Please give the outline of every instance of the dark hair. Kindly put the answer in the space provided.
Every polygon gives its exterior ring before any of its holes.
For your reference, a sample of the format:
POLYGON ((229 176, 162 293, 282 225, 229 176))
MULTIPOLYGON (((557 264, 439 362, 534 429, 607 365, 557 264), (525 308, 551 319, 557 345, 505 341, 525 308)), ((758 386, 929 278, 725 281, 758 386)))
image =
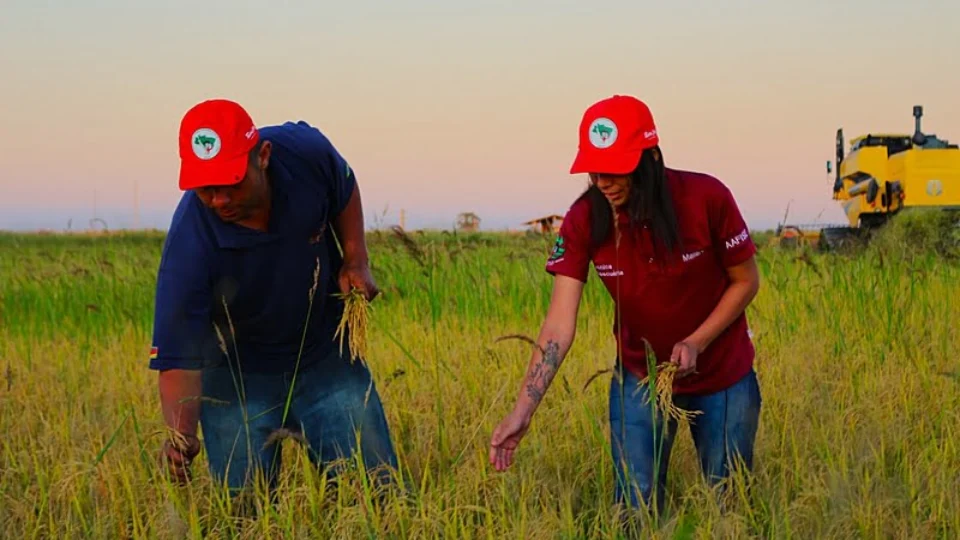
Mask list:
MULTIPOLYGON (((666 178, 662 153, 658 146, 644 151, 636 168, 630 175, 630 188, 626 208, 631 226, 640 226, 644 221, 648 221, 655 241, 655 249, 665 249, 667 253, 672 253, 681 246, 681 237, 670 187, 666 178)), ((590 202, 590 220, 591 242, 594 249, 602 243, 612 234, 613 222, 613 214, 610 204, 596 185, 591 185, 581 196, 590 202)))
POLYGON ((263 143, 263 139, 259 139, 255 144, 248 152, 248 159, 250 164, 256 163, 259 156, 259 153, 262 147, 263 143))

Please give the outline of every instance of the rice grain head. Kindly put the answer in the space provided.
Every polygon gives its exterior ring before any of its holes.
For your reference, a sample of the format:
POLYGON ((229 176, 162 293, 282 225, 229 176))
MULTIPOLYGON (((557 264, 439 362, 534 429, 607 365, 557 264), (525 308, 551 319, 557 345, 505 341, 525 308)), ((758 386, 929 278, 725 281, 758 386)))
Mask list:
MULTIPOLYGON (((664 363, 657 367, 656 372, 655 389, 657 405, 658 409, 669 417, 678 420, 690 420, 703 412, 695 410, 687 410, 677 407, 673 401, 673 385, 678 366, 673 363, 664 363)), ((650 376, 649 374, 640 381, 640 386, 648 385, 650 376)))
POLYGON ((366 337, 369 317, 370 305, 363 292, 353 287, 349 293, 336 295, 344 301, 343 313, 335 334, 335 339, 339 337, 341 355, 343 351, 343 346, 345 330, 349 328, 349 339, 348 344, 352 361, 365 359, 367 342, 366 337))

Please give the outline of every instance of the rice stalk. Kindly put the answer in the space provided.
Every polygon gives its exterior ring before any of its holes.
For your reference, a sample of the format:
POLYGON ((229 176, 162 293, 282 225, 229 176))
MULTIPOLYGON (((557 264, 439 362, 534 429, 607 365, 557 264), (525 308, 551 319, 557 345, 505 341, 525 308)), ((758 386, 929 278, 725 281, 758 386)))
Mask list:
POLYGON ((425 253, 416 241, 411 237, 406 232, 402 227, 394 226, 391 229, 394 234, 400 241, 409 254, 417 263, 421 267, 425 269, 427 265, 424 259, 425 253))
POLYGON ((340 353, 343 354, 343 347, 345 330, 349 329, 349 337, 348 344, 352 361, 366 358, 367 340, 367 331, 369 318, 370 304, 365 295, 361 290, 354 288, 346 294, 341 293, 336 296, 344 301, 343 313, 335 334, 335 340, 339 337, 340 347, 340 353))
POLYGON ((511 334, 498 337, 495 341, 495 343, 498 343, 509 340, 517 340, 525 342, 535 347, 540 351, 541 355, 546 355, 544 348, 539 345, 535 340, 528 336, 520 334, 511 334))
MULTIPOLYGON (((531 326, 549 297, 550 277, 540 275, 542 240, 487 233, 466 239, 457 263, 430 267, 431 282, 388 229, 371 248, 371 257, 385 262, 383 290, 405 288, 405 301, 381 303, 371 316, 391 322, 377 327, 388 340, 368 336, 382 376, 415 366, 418 376, 400 378, 385 391, 385 411, 396 438, 401 465, 396 493, 360 485, 367 475, 331 478, 302 455, 295 421, 271 438, 277 455, 289 454, 300 467, 285 467, 275 491, 255 489, 254 512, 244 512, 198 459, 193 466, 196 480, 184 486, 157 480, 165 473, 153 457, 166 435, 157 407, 155 374, 131 359, 149 346, 154 282, 162 235, 138 233, 109 246, 89 238, 0 234, 0 405, 16 413, 0 415, 0 488, 5 536, 16 538, 218 537, 259 538, 485 537, 604 538, 628 536, 616 508, 607 503, 617 480, 596 450, 610 453, 605 417, 608 389, 580 388, 615 355, 608 290, 596 279, 584 288, 583 318, 567 376, 574 390, 549 404, 550 417, 519 450, 521 466, 504 475, 492 474, 483 438, 503 407, 503 381, 490 375, 513 370, 509 351, 534 351, 532 342, 519 338, 492 346, 502 329, 531 326), (116 253, 117 269, 98 271, 104 253, 116 253), (483 278, 498 271, 502 290, 483 278), (109 449, 95 469, 90 464, 107 445, 109 449), (140 442, 136 418, 147 418, 140 442), (114 366, 108 373, 95 370, 98 362, 114 366), (431 327, 429 309, 442 321, 431 327)), ((935 253, 910 259, 879 249, 854 259, 809 251, 823 278, 789 252, 762 248, 757 261, 768 283, 751 306, 761 388, 768 396, 754 450, 762 464, 749 475, 732 466, 734 477, 719 494, 702 483, 692 438, 677 433, 666 510, 659 522, 641 514, 647 537, 812 538, 847 537, 960 538, 960 480, 956 412, 960 411, 957 324, 960 306, 953 295, 960 267, 935 253), (904 338, 896 346, 872 338, 878 328, 904 338), (813 301, 802 285, 814 285, 820 292, 813 301), (858 309, 874 297, 881 309, 858 309), (855 300, 841 306, 827 300, 841 297, 855 300)), ((643 415, 655 414, 652 467, 667 467, 661 414, 656 404, 657 361, 648 367, 650 400, 643 415)), ((410 234, 426 249, 441 236, 410 234)), ((232 343, 224 341, 224 358, 236 369, 232 343)), ((633 394, 636 386, 614 383, 611 392, 633 394)), ((230 336, 226 317, 218 328, 230 336)), ((230 444, 245 446, 244 434, 230 444)))

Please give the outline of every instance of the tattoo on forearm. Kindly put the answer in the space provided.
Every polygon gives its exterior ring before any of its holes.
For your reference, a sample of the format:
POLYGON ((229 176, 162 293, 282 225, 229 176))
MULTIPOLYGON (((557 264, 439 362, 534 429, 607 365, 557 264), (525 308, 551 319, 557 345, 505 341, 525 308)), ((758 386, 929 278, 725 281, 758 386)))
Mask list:
POLYGON ((527 394, 535 403, 539 403, 543 398, 547 388, 555 375, 560 364, 560 350, 559 343, 549 340, 543 350, 543 354, 541 360, 534 365, 529 382, 526 387, 527 394))

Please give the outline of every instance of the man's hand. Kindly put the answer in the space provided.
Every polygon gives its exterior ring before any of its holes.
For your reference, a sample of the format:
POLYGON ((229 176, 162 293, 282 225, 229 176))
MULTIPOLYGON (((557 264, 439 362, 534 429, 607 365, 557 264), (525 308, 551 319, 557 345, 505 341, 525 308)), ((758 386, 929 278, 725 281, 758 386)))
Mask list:
POLYGON ((371 301, 381 293, 376 284, 368 265, 355 263, 345 262, 339 274, 339 286, 342 293, 347 294, 354 288, 358 289, 364 293, 367 301, 371 301))
POLYGON ((200 450, 200 443, 196 436, 201 401, 195 398, 202 394, 201 370, 177 369, 161 370, 158 378, 162 411, 168 432, 168 436, 161 449, 159 458, 161 466, 169 472, 171 477, 181 483, 189 479, 189 466, 200 450))
POLYGON ((685 341, 681 341, 674 346, 670 360, 671 363, 678 364, 677 377, 684 377, 694 372, 696 368, 697 362, 698 351, 697 347, 692 344, 685 341))
POLYGON ((181 485, 185 484, 191 477, 190 467, 193 460, 200 452, 200 442, 196 436, 174 433, 163 442, 160 454, 161 467, 163 467, 172 480, 181 485))
POLYGON ((521 440, 527 432, 530 424, 530 415, 514 410, 499 424, 493 433, 490 444, 489 458, 491 463, 497 471, 503 471, 510 467, 513 461, 513 455, 521 440))

